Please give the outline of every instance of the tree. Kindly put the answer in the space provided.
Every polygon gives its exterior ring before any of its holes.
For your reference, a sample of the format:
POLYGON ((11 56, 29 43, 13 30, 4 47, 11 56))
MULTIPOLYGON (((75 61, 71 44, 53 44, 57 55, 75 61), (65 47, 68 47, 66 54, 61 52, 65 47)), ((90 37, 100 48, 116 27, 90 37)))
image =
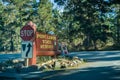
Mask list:
POLYGON ((0 40, 1 46, 1 50, 5 50, 3 49, 6 45, 6 50, 10 51, 19 50, 20 48, 20 41, 21 43, 20 35, 20 31, 21 27, 23 27, 28 21, 32 21, 37 24, 38 30, 41 30, 43 32, 53 31, 53 33, 55 29, 56 28, 52 27, 52 2, 51 4, 49 0, 42 1, 42 0, 39 1, 35 0, 23 0, 25 1, 17 0, 2 0, 0 4, 1 11, 0 14, 1 14, 0 17, 1 21, 0 22, 1 23, 0 26, 0 33, 4 34, 2 35, 1 36, 0 40), (44 25, 41 24, 41 22, 42 20, 44 25))
MULTIPOLYGON (((113 16, 111 19, 109 15, 111 13, 112 13, 111 11, 113 11, 113 15, 114 14, 116 14, 113 10, 114 10, 115 9, 111 7, 112 2, 117 1, 118 0, 107 0, 109 1, 103 0, 61 0, 57 1, 59 0, 53 0, 60 5, 64 5, 65 8, 64 9, 63 16, 65 17, 64 20, 68 22, 67 29, 69 30, 68 32, 70 36, 69 39, 70 39, 70 43, 72 43, 76 40, 75 39, 79 37, 79 39, 82 38, 83 42, 84 43, 82 43, 86 50, 88 50, 92 43, 93 46, 94 44, 94 48, 97 49, 96 42, 98 40, 100 40, 104 42, 104 44, 110 35, 112 38, 113 33, 111 32, 113 28, 110 27, 114 27, 115 28, 113 21, 112 23, 113 16), (84 37, 81 37, 81 34, 84 34, 84 37)), ((119 30, 118 28, 117 30, 119 30)))
POLYGON ((113 23, 114 21, 114 25, 116 28, 114 29, 116 29, 114 37, 115 35, 116 37, 115 36, 116 42, 117 47, 119 44, 120 46, 120 26, 119 28, 120 24, 120 13, 119 15, 120 11, 120 4, 119 0, 111 0, 112 5, 111 6, 113 10, 114 8, 114 12, 115 16, 113 23))
POLYGON ((54 29, 51 23, 52 19, 52 5, 50 1, 48 0, 40 0, 38 9, 39 19, 40 17, 39 23, 38 30, 43 32, 48 33, 49 31, 53 31, 54 33, 54 29))

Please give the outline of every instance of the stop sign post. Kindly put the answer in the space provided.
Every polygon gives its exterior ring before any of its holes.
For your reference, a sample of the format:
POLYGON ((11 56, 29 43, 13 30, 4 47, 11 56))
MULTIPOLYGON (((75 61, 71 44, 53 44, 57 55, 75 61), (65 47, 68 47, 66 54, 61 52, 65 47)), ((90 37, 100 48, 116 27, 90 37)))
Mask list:
MULTIPOLYGON (((21 28, 20 33, 20 37, 21 37, 23 42, 28 42, 29 41, 33 43, 32 50, 33 48, 32 54, 32 58, 28 59, 26 57, 25 61, 26 59, 26 64, 33 65, 37 64, 36 63, 36 44, 34 38, 35 40, 36 26, 32 24, 35 24, 31 22, 28 22, 27 25, 23 26, 23 28, 21 28)), ((28 50, 27 49, 27 51, 28 51, 28 50)), ((27 53, 27 52, 26 51, 26 53, 27 53)))
POLYGON ((35 33, 33 28, 29 25, 27 25, 23 27, 20 31, 20 37, 21 37, 23 41, 29 41, 33 39, 35 34, 33 33, 35 33))

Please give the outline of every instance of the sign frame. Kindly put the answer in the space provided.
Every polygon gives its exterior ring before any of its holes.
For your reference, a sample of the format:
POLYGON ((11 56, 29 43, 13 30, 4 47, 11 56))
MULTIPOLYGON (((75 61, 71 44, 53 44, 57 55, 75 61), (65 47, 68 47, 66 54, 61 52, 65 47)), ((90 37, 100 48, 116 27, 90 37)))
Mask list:
POLYGON ((58 41, 57 36, 43 33, 37 32, 36 33, 36 37, 35 41, 36 45, 37 56, 53 56, 58 54, 58 41))

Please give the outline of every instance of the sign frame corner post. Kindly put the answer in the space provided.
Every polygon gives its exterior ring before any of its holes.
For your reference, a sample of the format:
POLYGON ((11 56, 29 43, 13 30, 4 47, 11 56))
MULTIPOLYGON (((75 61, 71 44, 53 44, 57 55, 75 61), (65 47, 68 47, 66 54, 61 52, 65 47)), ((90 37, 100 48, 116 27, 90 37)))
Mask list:
POLYGON ((29 59, 29 65, 36 65, 37 55, 36 46, 36 42, 34 40, 33 45, 33 57, 29 59))
MULTIPOLYGON (((26 57, 22 56, 26 59, 26 65, 31 66, 32 65, 36 65, 36 57, 37 59, 36 55, 37 57, 36 53, 37 55, 36 51, 37 53, 36 48, 36 44, 35 40, 36 36, 36 25, 31 21, 29 22, 24 26, 21 28, 20 32, 20 36, 22 40, 22 41, 28 43, 26 42, 32 42, 32 46, 31 50, 32 49, 31 53, 31 57, 28 57, 28 53, 30 52, 30 48, 31 46, 29 45, 25 47, 29 47, 28 48, 27 51, 25 50, 22 51, 26 52, 27 57, 26 55, 26 57)), ((27 48, 23 48, 25 49, 27 48)), ((29 43, 29 44, 30 44, 31 43, 29 43)), ((22 52, 22 54, 23 54, 23 53, 22 52)))
POLYGON ((27 64, 32 65, 36 65, 37 60, 36 62, 37 59, 37 55, 36 42, 36 35, 37 31, 36 30, 36 26, 32 26, 32 27, 34 30, 34 34, 33 47, 33 51, 32 58, 29 58, 29 63, 27 64))

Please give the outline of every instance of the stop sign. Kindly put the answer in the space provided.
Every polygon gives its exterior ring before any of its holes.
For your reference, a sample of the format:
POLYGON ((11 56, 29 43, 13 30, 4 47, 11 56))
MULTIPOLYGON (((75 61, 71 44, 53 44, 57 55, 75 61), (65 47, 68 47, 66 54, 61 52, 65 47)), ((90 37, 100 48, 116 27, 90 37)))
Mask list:
POLYGON ((34 37, 34 30, 31 26, 27 25, 23 27, 20 31, 20 38, 21 36, 22 40, 27 41, 29 41, 33 39, 34 37))

